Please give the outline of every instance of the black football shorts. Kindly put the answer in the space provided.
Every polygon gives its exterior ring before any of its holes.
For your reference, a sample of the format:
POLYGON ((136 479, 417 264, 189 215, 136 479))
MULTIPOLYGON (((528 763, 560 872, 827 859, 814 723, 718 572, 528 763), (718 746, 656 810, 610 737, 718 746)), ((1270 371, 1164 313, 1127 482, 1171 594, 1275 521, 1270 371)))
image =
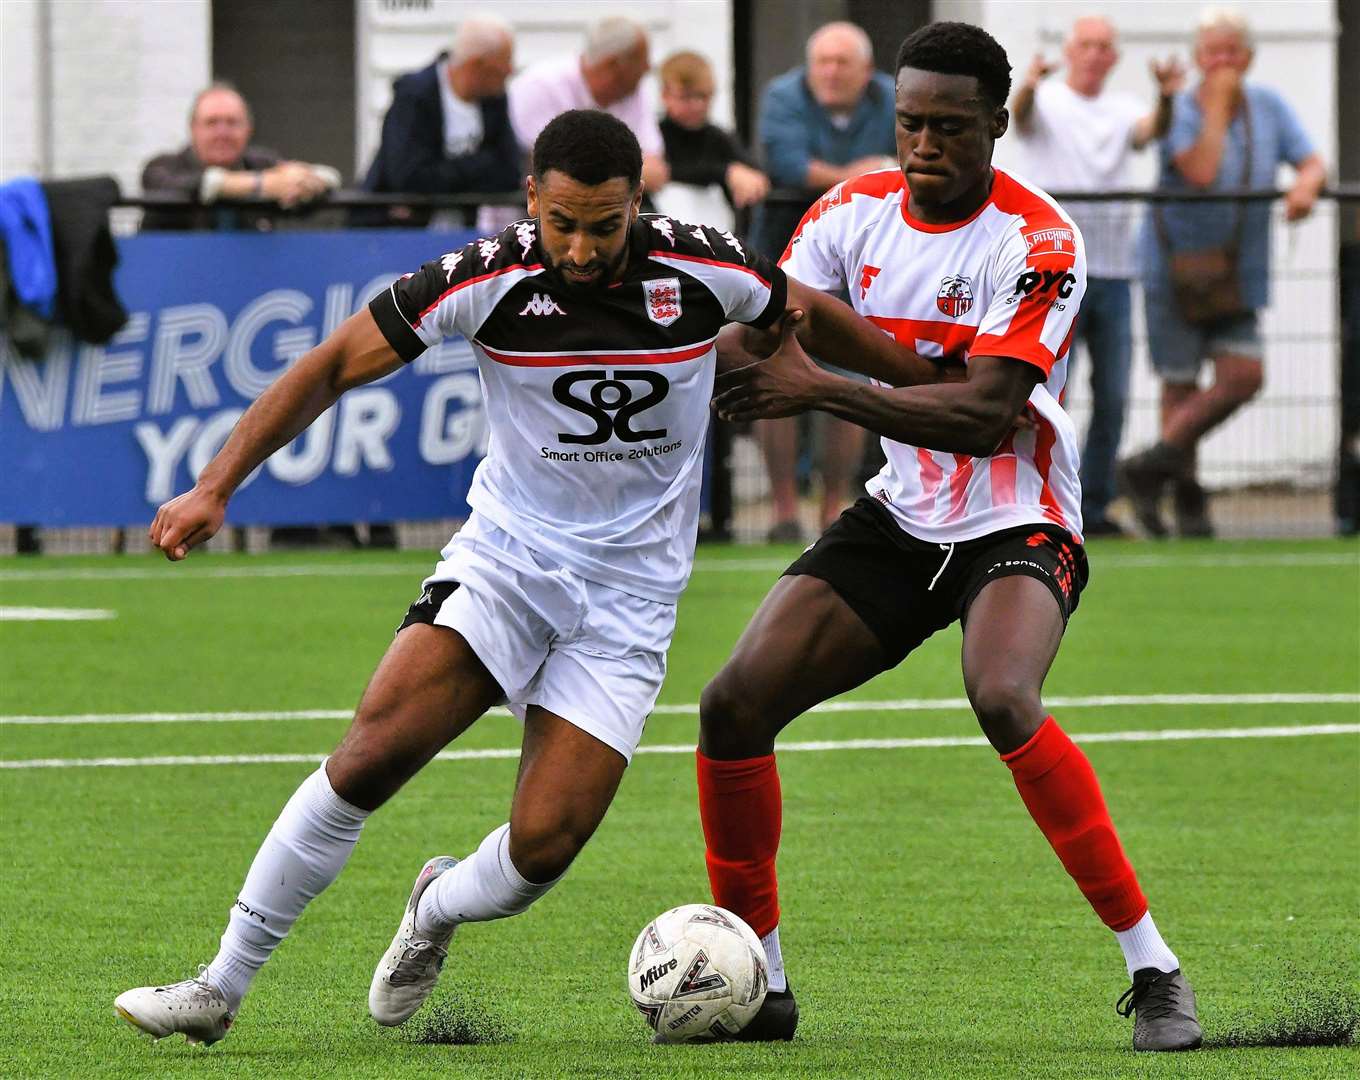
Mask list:
POLYGON ((1067 622, 1090 575, 1084 550, 1067 531, 1053 524, 1028 525, 1004 530, 950 545, 923 541, 904 532, 880 502, 864 496, 842 514, 809 549, 785 570, 785 575, 807 575, 826 581, 863 620, 883 645, 890 667, 897 664, 935 632, 967 616, 971 604, 985 584, 1003 577, 1019 575, 1032 577, 1048 586, 1067 622))

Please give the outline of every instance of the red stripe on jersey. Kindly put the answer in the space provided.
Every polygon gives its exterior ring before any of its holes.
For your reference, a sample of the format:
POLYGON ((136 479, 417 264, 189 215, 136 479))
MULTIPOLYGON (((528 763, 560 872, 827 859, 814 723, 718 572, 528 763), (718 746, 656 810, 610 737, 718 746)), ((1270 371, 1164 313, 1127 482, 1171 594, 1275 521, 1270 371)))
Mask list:
POLYGON ((1045 516, 1063 528, 1067 528, 1067 524, 1049 482, 1049 476, 1052 464, 1052 449, 1056 440, 1056 432, 1052 424, 1041 414, 1031 406, 1026 406, 1032 417, 1038 421, 1039 427, 1036 439, 1035 462, 1042 484, 1040 502, 1045 516))
POLYGON ((477 345, 494 361, 510 366, 529 367, 545 367, 594 365, 612 367, 668 364, 685 362, 702 356, 713 348, 713 338, 707 341, 673 350, 635 353, 598 352, 525 354, 504 352, 493 349, 478 340, 477 345))
POLYGON ((803 215, 779 260, 781 266, 788 259, 794 243, 800 236, 805 226, 818 220, 822 214, 838 206, 849 202, 855 194, 881 199, 903 190, 905 186, 905 177, 900 170, 884 170, 857 176, 834 186, 821 196, 803 215))
POLYGON ((656 250, 648 252, 648 257, 655 259, 670 259, 711 265, 741 271, 752 276, 768 289, 771 288, 770 283, 755 270, 741 263, 732 262, 689 255, 671 251, 656 250))
POLYGON ((413 325, 413 328, 419 328, 424 318, 449 296, 461 289, 504 274, 516 271, 532 272, 544 269, 542 264, 524 265, 517 264, 499 269, 458 283, 448 289, 422 311, 413 325))
POLYGON ((895 340, 913 350, 917 350, 917 341, 930 341, 941 345, 945 357, 961 358, 969 352, 977 332, 978 327, 950 322, 865 315, 870 322, 891 334, 895 340))
POLYGON ((922 490, 919 505, 928 509, 933 503, 943 479, 943 471, 940 465, 935 460, 931 452, 923 448, 917 448, 918 461, 919 465, 922 490))
POLYGON ((1013 505, 1016 501, 1016 485, 1017 463, 1014 446, 1014 431, 1012 431, 990 458, 989 469, 992 506, 1013 505))
POLYGON ((966 504, 966 490, 974 471, 974 458, 968 455, 954 454, 955 469, 950 478, 950 509, 946 518, 947 521, 957 520, 963 516, 966 504))

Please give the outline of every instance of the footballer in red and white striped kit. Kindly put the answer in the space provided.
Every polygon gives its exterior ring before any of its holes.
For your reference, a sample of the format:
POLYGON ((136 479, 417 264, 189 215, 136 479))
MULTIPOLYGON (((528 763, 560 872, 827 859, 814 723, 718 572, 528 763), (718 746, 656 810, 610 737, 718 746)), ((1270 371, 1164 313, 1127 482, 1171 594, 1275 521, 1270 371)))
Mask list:
POLYGON ((1072 329, 1085 286, 1085 256, 1079 229, 1044 192, 990 165, 995 140, 1006 132, 1010 66, 1002 47, 980 28, 960 23, 936 23, 906 39, 897 61, 897 140, 900 169, 866 174, 836 186, 809 210, 780 262, 791 282, 847 292, 854 309, 919 356, 964 363, 966 380, 913 387, 854 383, 813 365, 786 324, 781 335, 730 327, 719 340, 723 351, 758 354, 719 379, 718 411, 731 420, 777 417, 819 408, 882 435, 887 464, 863 497, 787 569, 702 697, 697 786, 714 899, 744 917, 764 940, 772 974, 766 1004, 741 1038, 791 1039, 799 1016, 782 964, 775 864, 782 822, 774 737, 800 713, 898 664, 933 632, 963 620, 963 681, 982 729, 1010 771, 1023 802, 1098 917, 1116 934, 1133 984, 1118 1003, 1124 1016, 1135 1012, 1135 1050, 1191 1050, 1202 1041, 1194 994, 1153 922, 1133 868, 1124 854, 1090 763, 1042 705, 1041 688, 1088 574, 1081 533, 1078 451, 1073 425, 1061 407, 1072 329))

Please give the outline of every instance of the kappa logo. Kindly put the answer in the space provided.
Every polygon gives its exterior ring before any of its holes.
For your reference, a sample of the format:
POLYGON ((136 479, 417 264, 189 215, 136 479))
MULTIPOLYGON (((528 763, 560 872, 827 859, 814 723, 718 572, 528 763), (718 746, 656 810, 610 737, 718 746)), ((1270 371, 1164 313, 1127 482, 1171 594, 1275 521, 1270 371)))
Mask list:
POLYGON ((671 247, 675 247, 675 239, 672 222, 669 218, 663 217, 651 219, 650 225, 665 238, 667 242, 671 247))
POLYGON ((481 239, 478 243, 478 252, 484 263, 484 267, 488 267, 493 260, 500 249, 501 245, 499 240, 494 238, 481 239))
POLYGON ((547 294, 539 293, 534 293, 523 309, 519 312, 519 316, 532 315, 536 316, 557 315, 565 315, 566 313, 554 299, 547 294))
POLYGON ((739 240, 729 231, 719 231, 719 235, 728 245, 732 247, 743 262, 746 260, 746 254, 739 240))
POLYGON ((680 280, 677 277, 644 281, 643 286, 648 318, 659 325, 668 326, 677 321, 682 315, 680 280))
POLYGON ((1070 227, 1050 227, 1046 226, 1020 230, 1030 256, 1042 254, 1075 255, 1076 251, 1075 233, 1070 227))
POLYGON ((860 281, 861 295, 861 299, 864 299, 875 278, 880 274, 881 268, 866 264, 863 268, 860 281))
POLYGON ((701 242, 712 252, 713 250, 712 245, 702 227, 696 227, 691 231, 690 235, 701 242))
POLYGON ((446 275, 446 283, 451 283, 454 272, 464 257, 464 251, 459 250, 443 255, 440 260, 441 266, 446 275))
POLYGON ((974 298, 970 278, 960 275, 949 275, 942 280, 936 299, 937 308, 942 313, 952 318, 959 318, 972 309, 974 298))
POLYGON ((514 226, 517 241, 522 249, 522 259, 527 259, 530 251, 534 244, 536 224, 533 220, 519 221, 514 226))

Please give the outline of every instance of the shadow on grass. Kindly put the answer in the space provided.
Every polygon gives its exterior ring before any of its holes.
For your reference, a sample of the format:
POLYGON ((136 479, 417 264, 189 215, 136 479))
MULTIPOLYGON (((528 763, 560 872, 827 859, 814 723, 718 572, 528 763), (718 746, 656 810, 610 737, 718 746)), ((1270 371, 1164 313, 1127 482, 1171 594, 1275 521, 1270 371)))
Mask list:
POLYGON ((412 1018, 393 1031, 393 1036, 404 1042, 420 1045, 470 1045, 507 1043, 513 1041, 513 1036, 505 1022, 477 1002, 465 998, 456 992, 450 992, 438 996, 412 1018))
POLYGON ((1348 989, 1323 986, 1293 986, 1280 997, 1271 1016, 1239 1018, 1205 1040, 1205 1049, 1346 1046, 1354 1044, 1360 1031, 1360 997, 1348 989))

